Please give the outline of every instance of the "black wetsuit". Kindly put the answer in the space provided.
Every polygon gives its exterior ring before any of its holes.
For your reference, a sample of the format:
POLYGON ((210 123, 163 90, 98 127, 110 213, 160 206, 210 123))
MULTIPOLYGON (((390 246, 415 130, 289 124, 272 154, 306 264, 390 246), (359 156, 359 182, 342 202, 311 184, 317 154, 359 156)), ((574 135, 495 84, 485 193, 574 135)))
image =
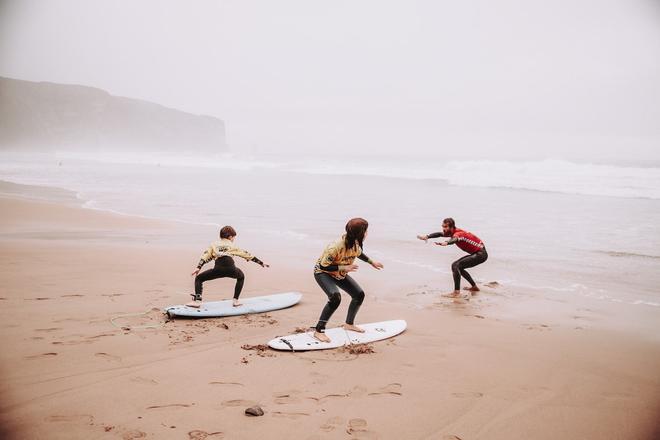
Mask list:
MULTIPOLYGON (((202 294, 202 283, 210 280, 227 277, 236 279, 233 299, 238 299, 241 293, 244 283, 244 273, 236 266, 232 256, 223 256, 216 259, 214 268, 205 271, 198 274, 195 279, 195 294, 194 296, 196 300, 201 300, 202 294)), ((255 257, 251 261, 264 265, 261 261, 255 257)))
MULTIPOLYGON (((355 280, 347 274, 343 279, 337 279, 327 273, 315 273, 314 276, 316 281, 328 297, 328 301, 323 309, 315 330, 320 332, 324 331, 327 323, 341 303, 341 296, 339 288, 348 293, 352 299, 348 309, 346 321, 347 324, 353 325, 357 313, 365 297, 365 293, 355 280)), ((322 266, 321 264, 320 269, 324 271, 335 272, 339 270, 338 265, 322 266)), ((368 257, 362 252, 357 258, 366 262, 370 261, 368 257)))
MULTIPOLYGON (((461 276, 467 280, 472 287, 476 287, 476 284, 469 273, 465 269, 473 267, 485 262, 489 257, 484 244, 479 239, 479 243, 473 243, 480 245, 480 249, 453 262, 451 267, 454 281, 454 288, 456 291, 460 290, 460 284, 461 276)), ((429 238, 447 237, 441 232, 435 232, 437 233, 432 233, 427 236, 429 238)), ((449 244, 454 244, 458 243, 460 239, 455 237, 453 237, 446 242, 449 244)))

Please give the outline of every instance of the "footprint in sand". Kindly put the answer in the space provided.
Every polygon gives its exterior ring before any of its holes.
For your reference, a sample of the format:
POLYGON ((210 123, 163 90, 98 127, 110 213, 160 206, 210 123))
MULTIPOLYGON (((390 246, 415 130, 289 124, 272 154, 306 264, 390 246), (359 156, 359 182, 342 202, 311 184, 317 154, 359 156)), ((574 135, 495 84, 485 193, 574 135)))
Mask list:
POLYGON ((147 435, 145 432, 137 430, 132 430, 123 434, 122 437, 123 440, 133 440, 142 439, 147 437, 147 435))
POLYGON ((157 385, 158 383, 156 380, 142 377, 134 377, 130 379, 132 382, 146 384, 153 385, 157 385))
POLYGON ((276 417, 283 417, 291 419, 296 419, 305 416, 309 416, 310 414, 309 413, 297 412, 289 412, 273 411, 271 414, 276 417))
POLYGON ((244 384, 236 382, 215 381, 214 381, 209 382, 210 385, 225 385, 240 386, 244 386, 244 384))
POLYGON ((42 358, 53 357, 58 355, 58 353, 54 352, 46 352, 48 353, 44 353, 36 355, 26 356, 25 359, 38 359, 42 358))
POLYGON ((193 403, 170 403, 166 405, 156 405, 148 406, 147 409, 153 409, 172 408, 189 408, 194 405, 196 404, 193 403))
POLYGON ((391 383, 379 389, 378 391, 369 393, 370 396, 377 395, 394 395, 401 396, 402 394, 401 390, 402 386, 400 383, 391 383))
POLYGON ((110 298, 114 297, 123 296, 124 294, 119 293, 115 293, 113 294, 103 294, 100 296, 110 297, 110 298))
POLYGON ((67 298, 80 297, 84 297, 84 295, 80 294, 68 294, 64 295, 61 295, 62 298, 67 298))
POLYGON ((455 435, 444 435, 442 438, 442 440, 462 440, 461 438, 455 435))
POLYGON ((327 420, 324 424, 320 426, 320 429, 324 432, 331 432, 344 423, 344 419, 338 416, 337 417, 333 417, 327 420))
POLYGON ((326 400, 333 398, 346 398, 351 396, 351 395, 350 391, 349 393, 343 393, 329 394, 322 396, 318 397, 310 396, 306 398, 312 400, 313 400, 317 402, 318 403, 322 403, 326 400))
POLYGON ((246 400, 240 399, 237 399, 233 400, 222 401, 221 406, 232 407, 244 406, 249 407, 257 405, 257 403, 253 401, 246 400))
POLYGON ((40 332, 51 332, 59 330, 61 330, 63 329, 58 327, 55 327, 51 328, 41 328, 35 329, 35 331, 40 332))
POLYGON ((208 432, 200 430, 195 430, 188 432, 189 439, 192 440, 203 440, 212 437, 216 439, 224 438, 224 433, 222 432, 208 432))
POLYGON ((85 338, 88 340, 94 340, 105 337, 112 337, 116 336, 116 333, 112 332, 107 332, 96 335, 85 338))
POLYGON ((103 352, 97 352, 99 353, 95 353, 94 356, 97 357, 112 361, 118 361, 120 362, 122 360, 121 357, 113 355, 103 352))
POLYGON ((550 326, 545 324, 522 324, 526 326, 527 326, 527 330, 538 330, 540 331, 551 330, 550 326))
POLYGON ((75 415, 54 415, 46 417, 45 420, 48 422, 59 422, 78 423, 93 424, 94 416, 87 414, 79 414, 75 415))
POLYGON ((52 298, 48 297, 36 297, 34 298, 25 298, 25 300, 40 301, 49 300, 52 298))
POLYGON ((285 404, 296 403, 300 401, 299 395, 301 391, 295 390, 288 391, 284 391, 278 392, 273 393, 274 403, 279 404, 285 404))
POLYGON ((172 408, 187 408, 195 405, 194 404, 194 403, 189 404, 173 403, 175 404, 156 405, 147 407, 146 409, 149 410, 153 409, 172 408))
POLYGON ((346 431, 352 438, 357 439, 377 439, 378 435, 374 432, 368 430, 367 425, 367 420, 360 418, 349 419, 347 426, 346 431))
POLYGON ((478 398, 483 397, 484 394, 479 392, 459 392, 455 393, 452 393, 452 396, 459 398, 478 398))

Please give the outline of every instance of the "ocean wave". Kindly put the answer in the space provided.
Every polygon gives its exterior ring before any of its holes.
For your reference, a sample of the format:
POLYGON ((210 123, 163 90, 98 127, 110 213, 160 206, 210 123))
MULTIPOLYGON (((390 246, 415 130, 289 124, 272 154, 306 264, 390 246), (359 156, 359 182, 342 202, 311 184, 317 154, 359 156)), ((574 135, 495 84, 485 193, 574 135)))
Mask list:
POLYGON ((407 157, 393 158, 371 157, 348 160, 342 157, 328 157, 308 155, 269 155, 253 156, 227 152, 204 156, 149 153, 86 153, 59 152, 56 156, 59 161, 78 160, 105 163, 146 165, 168 167, 182 167, 242 171, 269 170, 317 175, 345 175, 402 179, 442 181, 455 186, 516 189, 582 195, 634 198, 660 199, 660 166, 624 166, 613 164, 580 163, 556 159, 529 161, 485 160, 446 160, 439 158, 407 157))
POLYGON ((608 255, 613 257, 634 258, 652 259, 653 260, 660 259, 660 256, 656 255, 652 255, 636 253, 631 252, 615 251, 594 251, 597 253, 608 255))
POLYGON ((660 199, 660 167, 626 167, 611 165, 583 164, 560 160, 550 160, 523 162, 484 160, 480 161, 450 161, 428 160, 423 162, 399 160, 390 162, 377 162, 364 165, 339 163, 330 161, 310 164, 299 164, 289 168, 293 171, 314 174, 374 176, 418 180, 440 180, 455 186, 520 189, 581 195, 606 196, 614 197, 660 199))

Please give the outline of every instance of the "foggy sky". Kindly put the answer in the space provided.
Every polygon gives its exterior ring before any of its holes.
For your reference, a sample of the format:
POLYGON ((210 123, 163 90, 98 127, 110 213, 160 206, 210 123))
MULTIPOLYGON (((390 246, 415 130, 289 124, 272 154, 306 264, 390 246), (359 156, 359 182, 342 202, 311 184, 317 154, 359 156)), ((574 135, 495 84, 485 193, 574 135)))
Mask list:
POLYGON ((423 154, 479 158, 534 158, 557 157, 594 160, 611 159, 660 159, 660 8, 654 0, 615 0, 535 1, 531 0, 427 1, 182 1, 0 0, 0 75, 20 79, 87 85, 102 88, 116 95, 144 99, 189 112, 216 116, 226 121, 228 142, 234 149, 251 152, 296 151, 308 153, 423 154))

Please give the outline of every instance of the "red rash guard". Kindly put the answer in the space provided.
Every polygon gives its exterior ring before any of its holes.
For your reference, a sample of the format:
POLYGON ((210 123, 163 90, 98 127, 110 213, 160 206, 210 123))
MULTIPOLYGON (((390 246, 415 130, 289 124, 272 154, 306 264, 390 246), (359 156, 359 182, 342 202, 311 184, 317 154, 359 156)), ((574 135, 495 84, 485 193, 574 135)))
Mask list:
POLYGON ((453 235, 452 234, 452 239, 457 239, 456 244, 458 247, 466 252, 471 254, 475 253, 484 248, 484 243, 475 235, 467 231, 456 228, 453 235))
MULTIPOLYGON (((481 250, 485 247, 484 243, 476 235, 458 228, 456 228, 451 236, 451 239, 447 242, 450 244, 456 244, 461 249, 469 254, 473 254, 481 250)), ((428 234, 428 238, 446 237, 443 232, 428 234)))

